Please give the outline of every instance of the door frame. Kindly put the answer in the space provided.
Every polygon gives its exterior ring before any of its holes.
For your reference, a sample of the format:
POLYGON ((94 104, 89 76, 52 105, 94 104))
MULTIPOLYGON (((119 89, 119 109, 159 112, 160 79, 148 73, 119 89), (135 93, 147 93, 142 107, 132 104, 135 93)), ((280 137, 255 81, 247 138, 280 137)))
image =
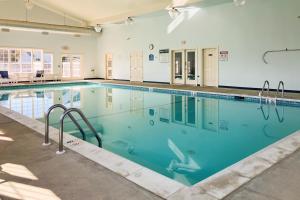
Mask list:
POLYGON ((171 50, 171 54, 170 71, 170 84, 183 85, 192 85, 197 86, 199 77, 199 52, 198 48, 188 48, 184 49, 175 49, 171 50), (195 79, 194 83, 188 83, 187 76, 187 56, 186 56, 188 51, 195 51, 196 55, 195 56, 196 61, 195 72, 195 79), (175 82, 174 79, 175 72, 174 71, 174 54, 177 52, 182 52, 183 64, 183 75, 182 73, 183 78, 182 81, 178 82, 175 82))
POLYGON ((219 87, 220 72, 219 67, 219 47, 205 47, 201 48, 198 48, 198 52, 202 52, 198 54, 198 62, 202 64, 199 65, 199 72, 202 72, 199 74, 198 85, 203 86, 204 86, 204 56, 203 56, 205 48, 206 49, 216 49, 217 56, 216 56, 217 78, 217 85, 214 87, 219 87))

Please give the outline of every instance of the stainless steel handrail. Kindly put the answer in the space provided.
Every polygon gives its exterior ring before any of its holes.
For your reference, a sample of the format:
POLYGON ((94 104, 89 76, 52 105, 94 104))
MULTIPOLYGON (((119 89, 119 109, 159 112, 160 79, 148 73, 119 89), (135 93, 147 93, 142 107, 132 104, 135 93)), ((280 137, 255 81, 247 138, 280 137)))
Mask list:
POLYGON ((69 115, 71 112, 75 112, 78 113, 83 120, 90 129, 94 134, 96 138, 98 141, 99 147, 102 147, 102 141, 97 132, 89 122, 87 118, 85 116, 80 109, 76 108, 68 108, 63 114, 60 119, 59 139, 59 151, 58 149, 57 154, 61 154, 65 152, 63 148, 63 139, 64 125, 64 121, 65 117, 69 115))
POLYGON ((268 80, 267 79, 264 83, 264 84, 259 94, 260 98, 260 104, 262 101, 263 94, 266 88, 267 85, 267 96, 269 96, 270 85, 268 80))
MULTIPOLYGON (((44 145, 46 146, 52 144, 49 141, 49 117, 52 110, 56 108, 60 108, 64 110, 64 113, 67 109, 68 108, 61 104, 56 104, 50 107, 45 115, 45 140, 43 144, 44 145)), ((84 141, 85 139, 86 141, 86 137, 85 134, 83 130, 80 126, 76 120, 71 114, 71 113, 68 115, 73 122, 79 130, 81 133, 84 141)))
POLYGON ((278 86, 276 94, 276 98, 277 98, 279 93, 280 87, 281 85, 282 87, 281 92, 281 96, 283 99, 285 90, 284 83, 283 81, 280 81, 278 86))

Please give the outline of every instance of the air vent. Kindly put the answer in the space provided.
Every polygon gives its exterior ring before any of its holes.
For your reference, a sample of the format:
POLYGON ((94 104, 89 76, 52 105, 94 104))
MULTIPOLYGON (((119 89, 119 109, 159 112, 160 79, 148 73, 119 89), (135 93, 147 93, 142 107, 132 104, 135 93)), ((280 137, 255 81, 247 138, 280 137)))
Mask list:
POLYGON ((2 32, 10 32, 10 29, 6 28, 2 28, 1 31, 2 32))
POLYGON ((79 34, 74 34, 74 37, 81 37, 81 35, 79 34))
POLYGON ((49 32, 44 31, 40 33, 43 35, 49 35, 49 32))

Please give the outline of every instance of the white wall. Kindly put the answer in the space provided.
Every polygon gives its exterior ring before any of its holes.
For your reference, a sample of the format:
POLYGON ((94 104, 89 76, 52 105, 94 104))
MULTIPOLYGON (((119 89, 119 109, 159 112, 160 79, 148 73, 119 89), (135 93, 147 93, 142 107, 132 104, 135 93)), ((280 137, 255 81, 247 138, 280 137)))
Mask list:
MULTIPOLYGON (((44 49, 44 51, 54 53, 54 73, 59 73, 61 69, 57 67, 61 64, 61 55, 65 53, 75 54, 79 54, 83 55, 82 68, 83 66, 83 74, 84 78, 91 78, 98 74, 97 70, 95 74, 91 71, 92 68, 97 69, 97 38, 94 36, 87 36, 75 37, 71 35, 55 34, 51 33, 48 35, 42 35, 41 33, 10 30, 10 32, 0 32, 0 47, 9 47, 32 48, 44 49), (64 45, 68 47, 68 51, 63 49, 64 45)), ((34 6, 32 10, 28 12, 28 20, 36 22, 58 24, 63 24, 79 26, 80 23, 71 19, 66 18, 57 14, 36 6, 34 6)), ((26 20, 26 12, 23 0, 9 0, 7 1, 0 1, 0 19, 22 20, 26 20)))
POLYGON ((46 52, 50 52, 54 54, 54 73, 59 73, 61 69, 57 67, 61 64, 61 55, 65 53, 79 54, 83 55, 82 65, 85 78, 94 77, 93 73, 91 72, 91 68, 96 68, 97 62, 96 64, 97 48, 96 43, 97 39, 95 37, 83 36, 79 38, 68 35, 51 34, 47 35, 43 35, 40 33, 27 32, 19 31, 12 31, 8 33, 0 32, 0 47, 12 47, 35 48, 42 48, 46 52), (63 50, 62 47, 64 46, 68 46, 69 50, 63 50))
POLYGON ((167 29, 171 22, 172 22, 166 12, 161 12, 154 15, 141 17, 136 19, 136 23, 130 26, 122 25, 106 27, 102 35, 98 40, 100 77, 105 77, 104 55, 107 51, 113 53, 113 77, 116 79, 130 79, 129 56, 130 51, 139 50, 144 50, 144 81, 170 82, 170 64, 163 64, 159 63, 157 57, 153 63, 148 61, 148 56, 151 51, 147 48, 152 42, 155 46, 153 53, 158 57, 158 53, 159 49, 204 48, 217 47, 221 50, 229 51, 229 62, 219 62, 219 85, 245 87, 261 87, 265 79, 270 80, 272 88, 276 88, 279 81, 282 80, 286 83, 286 88, 292 90, 300 90, 300 82, 299 78, 300 70, 300 52, 288 53, 280 53, 270 54, 267 58, 270 64, 264 64, 262 60, 263 53, 268 50, 290 48, 300 48, 300 19, 298 19, 300 6, 300 0, 248 0, 246 6, 242 7, 235 7, 232 3, 228 3, 215 6, 202 8, 190 19, 186 18, 174 31, 168 34, 167 29), (186 41, 186 45, 182 45, 182 41, 186 41))

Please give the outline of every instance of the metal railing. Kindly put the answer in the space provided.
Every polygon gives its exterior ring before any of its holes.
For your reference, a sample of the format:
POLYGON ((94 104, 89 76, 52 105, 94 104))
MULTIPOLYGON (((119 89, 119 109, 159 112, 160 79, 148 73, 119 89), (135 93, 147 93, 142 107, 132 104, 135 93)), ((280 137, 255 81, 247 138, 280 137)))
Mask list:
POLYGON ((265 92, 266 88, 267 85, 267 96, 269 96, 270 86, 269 82, 267 79, 264 83, 264 84, 260 92, 259 91, 260 100, 260 104, 262 101, 263 93, 265 92))
POLYGON ((70 112, 74 112, 78 113, 83 120, 90 129, 94 134, 98 142, 100 148, 101 146, 102 148, 102 141, 97 132, 89 122, 87 118, 85 116, 81 111, 80 109, 74 108, 70 108, 66 110, 60 118, 60 122, 59 137, 59 151, 58 149, 57 154, 61 154, 65 152, 63 148, 63 141, 64 123, 64 119, 72 113, 70 112))
POLYGON ((281 85, 282 87, 281 92, 281 96, 283 99, 285 90, 284 83, 283 81, 280 81, 278 86, 276 94, 276 98, 278 97, 280 90, 281 85))
MULTIPOLYGON (((49 121, 50 113, 56 108, 60 108, 64 110, 64 113, 67 109, 68 108, 61 104, 56 104, 50 107, 45 115, 45 140, 43 144, 44 145, 46 146, 52 144, 49 141, 49 121)), ((86 140, 86 138, 85 134, 83 130, 76 120, 72 115, 70 112, 68 115, 73 122, 79 130, 82 135, 83 140, 86 140)))

